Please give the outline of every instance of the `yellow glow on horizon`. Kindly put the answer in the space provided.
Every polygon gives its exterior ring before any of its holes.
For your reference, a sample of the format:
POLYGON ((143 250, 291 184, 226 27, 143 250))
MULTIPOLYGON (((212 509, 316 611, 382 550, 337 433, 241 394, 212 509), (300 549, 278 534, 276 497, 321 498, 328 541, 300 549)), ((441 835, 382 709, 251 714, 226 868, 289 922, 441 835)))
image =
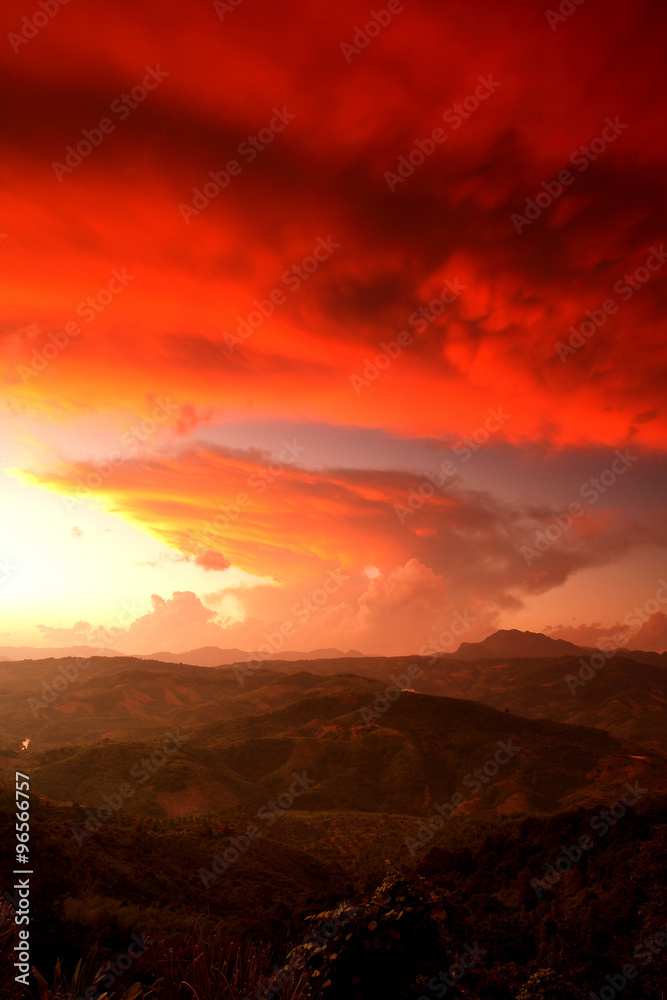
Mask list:
MULTIPOLYGON (((0 507, 0 645, 59 645, 37 629, 38 625, 70 629, 79 621, 89 622, 93 629, 114 623, 123 605, 130 605, 137 614, 151 612, 151 593, 168 599, 174 591, 191 590, 201 598, 205 593, 239 587, 276 586, 270 577, 257 577, 233 566, 223 571, 206 571, 191 560, 157 542, 151 535, 107 512, 93 502, 72 503, 59 491, 31 485, 29 476, 16 469, 4 469, 0 507)), ((241 602, 225 594, 215 611, 228 622, 244 620, 241 602)))

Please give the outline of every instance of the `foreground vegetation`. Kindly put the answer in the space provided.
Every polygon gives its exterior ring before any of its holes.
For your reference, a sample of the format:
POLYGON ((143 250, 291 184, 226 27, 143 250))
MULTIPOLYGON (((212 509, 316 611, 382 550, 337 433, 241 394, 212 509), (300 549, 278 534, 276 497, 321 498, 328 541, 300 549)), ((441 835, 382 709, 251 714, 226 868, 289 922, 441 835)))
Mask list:
MULTIPOLYGON (((278 840, 260 840, 205 889, 199 870, 230 835, 209 818, 185 824, 116 819, 79 847, 70 832, 66 811, 40 804, 34 816, 36 870, 32 929, 33 961, 42 978, 34 980, 33 994, 47 1000, 75 1000, 79 997, 158 1000, 261 1000, 273 996, 291 1000, 334 1000, 377 995, 392 1000, 444 997, 490 1000, 583 1000, 619 978, 623 966, 633 961, 638 974, 622 988, 623 1000, 661 1000, 667 976, 667 949, 658 944, 667 926, 667 799, 646 797, 601 835, 595 833, 593 846, 561 873, 546 877, 550 867, 588 831, 600 810, 583 809, 550 817, 500 821, 454 820, 420 858, 405 853, 400 864, 390 864, 378 855, 372 872, 321 859, 278 840), (146 943, 137 958, 121 961, 132 940, 146 943)), ((14 921, 7 919, 0 933, 4 974, 2 997, 16 999, 9 956, 14 942, 14 921)), ((11 813, 5 803, 0 819, 3 862, 10 871, 11 813)), ((368 816, 369 827, 377 826, 377 815, 368 816)))

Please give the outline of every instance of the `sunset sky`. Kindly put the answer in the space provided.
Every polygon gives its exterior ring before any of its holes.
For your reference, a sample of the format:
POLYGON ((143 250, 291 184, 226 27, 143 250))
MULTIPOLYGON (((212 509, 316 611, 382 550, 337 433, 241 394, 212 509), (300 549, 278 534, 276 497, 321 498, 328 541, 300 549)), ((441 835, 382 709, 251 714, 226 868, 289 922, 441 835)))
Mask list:
POLYGON ((305 650, 331 646, 371 653, 407 654, 440 637, 445 652, 499 628, 529 629, 591 644, 622 630, 629 647, 667 649, 666 461, 667 264, 664 197, 667 154, 662 77, 667 8, 657 0, 593 0, 549 9, 527 0, 381 3, 242 0, 191 3, 115 0, 10 0, 1 14, 3 117, 1 257, 0 645, 66 646, 100 641, 125 652, 183 651, 204 645, 305 650))

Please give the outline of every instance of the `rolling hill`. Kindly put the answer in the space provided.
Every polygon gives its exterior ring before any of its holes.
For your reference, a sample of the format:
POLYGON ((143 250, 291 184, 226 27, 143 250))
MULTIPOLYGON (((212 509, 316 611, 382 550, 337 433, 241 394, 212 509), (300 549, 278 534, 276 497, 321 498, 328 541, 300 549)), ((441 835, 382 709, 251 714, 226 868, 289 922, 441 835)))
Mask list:
POLYGON ((131 658, 100 658, 92 660, 83 673, 71 672, 71 660, 27 662, 10 677, 8 665, 0 666, 0 742, 17 745, 29 736, 33 748, 60 745, 65 742, 88 743, 103 739, 126 740, 157 735, 170 726, 191 725, 260 712, 286 705, 298 698, 347 689, 358 689, 372 693, 377 682, 352 675, 321 675, 304 671, 285 673, 265 669, 253 670, 241 676, 232 669, 201 668, 135 660, 131 658))
POLYGON ((310 694, 335 689, 337 685, 381 692, 399 676, 402 687, 410 686, 420 693, 471 699, 521 715, 605 729, 615 735, 653 749, 667 751, 667 670, 662 666, 634 661, 619 655, 603 660, 583 684, 579 677, 592 656, 518 657, 487 657, 477 660, 435 655, 430 657, 357 657, 299 663, 279 661, 254 669, 244 662, 233 667, 208 668, 123 657, 96 657, 83 661, 65 659, 0 663, 0 742, 17 745, 28 736, 36 747, 60 744, 65 741, 84 743, 104 738, 127 739, 155 735, 168 726, 190 725, 270 710, 310 694), (415 675, 411 680, 405 673, 411 666, 415 675))
POLYGON ((294 799, 300 811, 365 811, 421 816, 457 796, 456 809, 476 815, 507 813, 549 813, 621 796, 626 782, 638 782, 653 793, 667 789, 667 758, 661 754, 639 749, 601 730, 521 717, 470 701, 407 692, 365 724, 375 696, 356 683, 335 693, 307 695, 283 708, 178 729, 180 744, 161 749, 173 737, 163 731, 159 741, 104 742, 88 746, 71 746, 25 755, 35 791, 49 800, 95 806, 125 783, 133 787, 122 807, 123 812, 154 817, 220 812, 253 815, 259 807, 292 787, 295 775, 306 775, 307 787, 298 786, 294 799), (143 763, 157 753, 160 762, 151 768, 143 763))
MULTIPOLYGON (((663 667, 614 656, 573 694, 564 677, 579 670, 579 654, 549 657, 350 657, 297 664, 281 661, 257 669, 205 667, 124 657, 92 657, 76 668, 71 658, 0 664, 0 794, 1 856, 8 862, 14 822, 13 771, 30 773, 31 848, 38 862, 34 881, 34 958, 46 972, 61 957, 71 965, 94 943, 111 959, 138 928, 157 938, 154 969, 137 964, 151 983, 173 954, 201 965, 201 948, 219 950, 219 941, 270 941, 275 957, 284 956, 309 926, 308 918, 347 906, 386 922, 371 941, 374 950, 404 940, 404 900, 426 884, 438 915, 442 946, 455 957, 469 940, 481 939, 489 958, 469 980, 490 997, 518 1000, 520 986, 547 965, 576 970, 576 981, 596 987, 618 948, 662 923, 667 756, 663 751, 666 695, 663 667), (542 893, 533 888, 552 862, 595 820, 595 848, 542 893), (620 814, 621 821, 601 824, 600 817, 620 814), (31 746, 19 753, 19 741, 28 735, 31 746), (33 712, 50 691, 54 698, 33 712)), ((368 915, 350 928, 362 937, 373 924, 368 915)), ((658 972, 642 979, 642 990, 659 982, 658 972)), ((335 968, 339 948, 326 960, 335 968)))

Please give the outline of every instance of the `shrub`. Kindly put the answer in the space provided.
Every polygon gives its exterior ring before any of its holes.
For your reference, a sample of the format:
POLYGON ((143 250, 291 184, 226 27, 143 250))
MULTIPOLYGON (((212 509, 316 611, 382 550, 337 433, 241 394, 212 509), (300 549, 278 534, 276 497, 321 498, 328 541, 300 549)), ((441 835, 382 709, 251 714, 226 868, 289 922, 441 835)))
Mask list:
POLYGON ((369 900, 357 907, 344 902, 334 910, 323 912, 313 918, 313 933, 289 954, 285 969, 304 968, 307 978, 307 996, 324 1000, 364 1000, 370 996, 379 996, 391 1000, 419 995, 418 981, 423 980, 424 974, 442 967, 443 961, 441 900, 428 881, 415 874, 400 874, 387 864, 386 875, 369 900))
POLYGON ((518 995, 516 1000, 584 1000, 585 994, 581 991, 567 978, 555 972, 551 969, 541 969, 534 973, 523 987, 518 995))

